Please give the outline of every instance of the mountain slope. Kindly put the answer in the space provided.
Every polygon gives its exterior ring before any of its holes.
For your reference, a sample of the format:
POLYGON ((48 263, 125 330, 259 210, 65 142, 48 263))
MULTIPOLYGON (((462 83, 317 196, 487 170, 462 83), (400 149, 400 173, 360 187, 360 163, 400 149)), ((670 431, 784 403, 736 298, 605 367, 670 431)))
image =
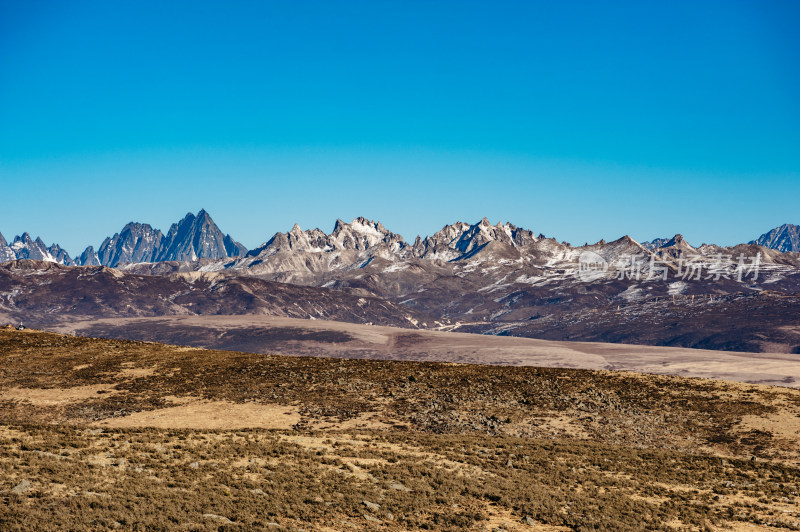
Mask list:
MULTIPOLYGON (((98 264, 111 267, 127 264, 167 261, 194 261, 200 259, 217 259, 243 256, 248 249, 229 235, 224 235, 206 211, 201 209, 196 216, 190 212, 181 220, 171 226, 166 236, 160 231, 147 224, 130 222, 120 232, 104 240, 97 253, 98 264)), ((94 260, 93 251, 89 247, 84 253, 90 262, 78 261, 79 265, 92 265, 94 260)))
POLYGON ((531 231, 519 228, 509 223, 503 224, 491 225, 487 218, 483 218, 480 222, 472 225, 461 222, 446 226, 433 235, 422 240, 418 238, 414 245, 414 255, 421 258, 430 258, 448 260, 454 260, 476 252, 484 246, 491 242, 497 242, 511 247, 520 248, 534 243, 537 239, 531 231))
POLYGON ((783 252, 800 252, 800 225, 784 224, 762 235, 757 239, 749 243, 753 244, 757 244, 783 252))
POLYGON ((491 225, 486 218, 475 224, 457 222, 410 246, 378 222, 358 218, 349 225, 338 220, 331 235, 317 229, 304 231, 297 226, 287 233, 279 233, 242 259, 221 261, 151 265, 135 270, 139 273, 162 273, 187 270, 218 271, 304 285, 331 288, 350 294, 383 298, 435 318, 455 330, 568 340, 575 339, 739 350, 792 352, 800 348, 800 338, 795 330, 796 295, 800 294, 800 257, 752 244, 724 248, 707 244, 695 249, 680 235, 658 241, 651 251, 628 236, 577 248, 508 224, 491 225), (586 256, 603 268, 597 278, 583 278, 580 272, 586 256), (758 297, 767 291, 781 297, 758 297))
POLYGON ((223 240, 224 247, 227 257, 238 257, 243 256, 247 254, 248 250, 244 245, 239 242, 235 240, 228 234, 226 234, 223 240))
POLYGON ((82 253, 75 261, 77 265, 92 266, 96 266, 101 265, 97 252, 95 252, 93 246, 88 246, 82 253))
POLYGON ((166 261, 173 260, 182 261, 186 260, 191 261, 204 258, 217 259, 227 257, 229 249, 232 253, 241 253, 242 245, 234 240, 228 235, 224 235, 205 210, 201 209, 196 216, 189 212, 180 222, 171 226, 162 244, 156 253, 155 261, 166 261))
POLYGON ((26 232, 21 235, 15 237, 12 243, 8 244, 4 237, 0 233, 0 263, 13 260, 19 260, 30 259, 69 265, 75 264, 68 253, 55 243, 48 247, 38 236, 35 240, 26 232))
POLYGON ((16 255, 12 249, 7 245, 7 242, 1 232, 0 234, 0 263, 16 259, 16 255))
POLYGON ((197 272, 160 276, 131 274, 103 266, 70 267, 48 262, 24 260, 8 262, 0 266, 0 314, 8 320, 34 325, 76 320, 82 318, 189 315, 263 315, 332 320, 359 323, 371 323, 409 327, 426 320, 422 314, 382 299, 342 293, 329 289, 272 282, 246 276, 232 276, 215 273, 202 274, 197 272))
POLYGON ((148 224, 130 222, 124 226, 120 233, 116 233, 111 237, 104 240, 98 251, 98 258, 100 263, 105 266, 114 267, 123 263, 151 262, 155 259, 164 237, 160 230, 154 229, 148 224))

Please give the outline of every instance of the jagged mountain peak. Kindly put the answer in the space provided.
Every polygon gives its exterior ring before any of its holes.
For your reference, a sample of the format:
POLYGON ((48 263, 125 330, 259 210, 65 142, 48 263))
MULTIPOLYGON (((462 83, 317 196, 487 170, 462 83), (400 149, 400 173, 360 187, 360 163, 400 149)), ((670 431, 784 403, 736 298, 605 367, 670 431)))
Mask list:
POLYGON ((498 242, 513 247, 522 247, 532 244, 537 240, 532 231, 520 228, 512 224, 499 222, 494 226, 485 216, 478 222, 474 224, 468 224, 460 221, 444 227, 433 235, 414 243, 414 251, 415 255, 422 258, 436 258, 446 260, 453 260, 467 256, 473 256, 475 252, 490 242, 498 242))
POLYGON ((402 237, 387 230, 381 222, 370 220, 364 217, 357 217, 349 224, 337 218, 331 233, 327 234, 317 228, 304 231, 296 222, 288 233, 278 232, 262 246, 248 253, 249 256, 269 256, 281 251, 314 252, 352 251, 366 252, 383 246, 394 252, 404 249, 406 245, 402 237))
POLYGON ((662 258, 667 257, 677 258, 686 254, 695 254, 699 250, 687 242, 682 234, 679 233, 670 238, 658 238, 646 243, 642 244, 644 248, 662 258))
POLYGON ((157 252, 163 241, 164 237, 161 231, 153 228, 150 224, 135 222, 128 222, 120 232, 104 239, 97 253, 100 264, 112 267, 125 263, 151 262, 155 260, 157 252))
POLYGON ((121 232, 130 231, 157 231, 157 229, 154 229, 150 224, 137 222, 128 222, 123 228, 121 232))
POLYGON ((196 215, 190 212, 177 222, 172 224, 166 236, 159 230, 154 228, 149 224, 134 222, 127 223, 120 232, 104 240, 97 254, 99 263, 105 266, 115 267, 120 264, 165 261, 193 261, 201 258, 218 259, 230 256, 243 256, 247 251, 245 247, 230 236, 223 234, 205 209, 201 209, 196 215))
POLYGON ((674 236, 661 246, 663 248, 674 248, 680 250, 690 251, 694 251, 696 249, 692 246, 686 241, 682 234, 677 234, 674 236))
POLYGON ((604 245, 606 246, 621 247, 632 248, 638 251, 645 251, 648 249, 629 235, 625 235, 604 245))
MULTIPOLYGON (((650 250, 628 235, 626 235, 609 242, 602 239, 595 244, 583 247, 589 250, 593 251, 607 260, 617 259, 621 257, 646 255, 650 253, 650 250)), ((561 247, 568 249, 572 247, 568 244, 561 243, 561 247)))
POLYGON ((385 228, 381 222, 370 220, 362 216, 358 216, 351 223, 344 223, 341 219, 337 219, 333 231, 330 235, 336 235, 344 231, 348 231, 366 234, 379 235, 394 235, 385 228))
POLYGON ((76 260, 76 264, 84 266, 99 266, 100 264, 99 256, 92 246, 88 246, 81 254, 76 260))
POLYGON ((784 224, 773 229, 762 235, 757 239, 750 242, 750 244, 756 244, 760 245, 783 252, 800 252, 800 225, 788 224, 784 224))
POLYGON ((687 246, 692 249, 696 249, 687 243, 682 234, 679 233, 670 238, 657 238, 647 242, 642 242, 641 245, 650 251, 654 251, 661 248, 680 247, 687 246))
POLYGON ((13 243, 19 243, 17 242, 27 243, 31 243, 34 241, 33 240, 28 232, 24 232, 20 235, 14 237, 13 243))
MULTIPOLYGON (((157 261, 175 260, 180 261, 192 261, 203 258, 214 259, 224 258, 228 256, 228 249, 231 245, 226 246, 225 237, 206 210, 201 208, 197 215, 189 213, 180 221, 172 225, 165 238, 163 246, 159 250, 156 257, 157 261)), ((233 249, 237 249, 241 245, 234 241, 233 249)))
POLYGON ((0 234, 0 262, 28 259, 68 265, 74 265, 74 262, 66 251, 61 248, 58 244, 54 243, 48 247, 38 235, 34 240, 28 232, 24 232, 13 239, 12 243, 8 245, 4 238, 0 234))

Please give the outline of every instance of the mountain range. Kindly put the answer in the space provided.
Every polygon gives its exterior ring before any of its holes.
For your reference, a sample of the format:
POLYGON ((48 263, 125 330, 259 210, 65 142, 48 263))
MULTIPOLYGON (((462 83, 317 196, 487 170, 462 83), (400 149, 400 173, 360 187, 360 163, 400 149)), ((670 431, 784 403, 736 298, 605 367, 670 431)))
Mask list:
POLYGON ((243 256, 247 251, 246 247, 227 234, 223 233, 205 210, 201 209, 196 216, 190 212, 180 221, 172 225, 166 235, 147 224, 131 222, 124 226, 121 231, 104 240, 96 252, 93 246, 88 246, 75 260, 57 244, 47 247, 41 239, 32 240, 28 233, 19 236, 9 245, 0 233, 0 262, 27 259, 39 260, 66 265, 88 266, 99 265, 113 267, 128 263, 171 261, 194 261, 200 259, 216 259, 243 256))
MULTIPOLYGON (((206 259, 212 260, 247 257, 252 259, 236 265, 259 263, 267 256, 292 252, 368 252, 371 257, 412 257, 452 261, 478 252, 491 243, 509 245, 513 248, 523 247, 545 238, 540 234, 537 238, 531 230, 519 228, 509 223, 493 225, 485 218, 476 224, 458 222, 444 227, 433 235, 424 237, 417 236, 414 242, 409 244, 399 235, 387 230, 381 223, 358 217, 348 224, 338 219, 329 235, 318 229, 303 231, 297 224, 287 233, 277 233, 265 243, 250 251, 228 234, 224 234, 205 210, 201 209, 196 215, 189 213, 181 220, 171 226, 166 235, 146 223, 130 222, 119 232, 105 239, 97 250, 90 245, 74 259, 56 243, 48 246, 38 237, 34 240, 27 232, 15 237, 10 245, 0 233, 0 262, 28 259, 82 266, 99 265, 115 267, 119 265, 171 261, 190 262, 206 259)), ((782 252, 800 252, 800 225, 784 224, 749 242, 782 252)), ((648 252, 670 246, 671 238, 658 238, 640 245, 648 252)))
POLYGON ((69 265, 74 264, 68 253, 55 243, 48 247, 40 238, 32 239, 29 234, 26 232, 21 235, 16 237, 10 244, 6 241, 2 234, 0 234, 0 263, 12 260, 25 259, 39 260, 43 261, 60 263, 69 265))
MULTIPOLYGON (((485 218, 474 224, 457 222, 410 243, 378 222, 359 217, 349 223, 337 219, 331 232, 293 226, 250 251, 221 233, 204 210, 173 225, 166 235, 146 224, 128 224, 121 232, 105 240, 96 254, 88 248, 78 261, 95 267, 48 269, 45 265, 58 261, 63 250, 23 235, 7 246, 8 275, 0 280, 0 314, 43 324, 82 317, 87 319, 170 315, 263 314, 389 324, 456 331, 565 340, 605 341, 749 351, 800 352, 800 331, 795 320, 800 310, 800 255, 753 243, 727 247, 708 245, 693 246, 680 235, 642 244, 629 237, 576 247, 507 223, 492 224, 485 218), (363 311, 368 301, 388 312, 363 311), (279 287, 285 295, 277 304, 270 299, 279 287), (586 264, 599 269, 586 278, 586 264), (106 279, 104 290, 98 290, 99 279, 106 279)), ((777 244, 783 239, 767 234, 765 244, 777 244)))

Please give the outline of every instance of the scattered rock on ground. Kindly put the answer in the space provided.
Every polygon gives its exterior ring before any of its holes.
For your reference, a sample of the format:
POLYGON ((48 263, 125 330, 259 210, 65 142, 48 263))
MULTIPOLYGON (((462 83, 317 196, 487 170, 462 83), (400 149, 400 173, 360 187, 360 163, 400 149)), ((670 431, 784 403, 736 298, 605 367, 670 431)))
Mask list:
POLYGON ((21 481, 15 486, 11 489, 11 493, 18 495, 22 495, 31 489, 32 485, 29 480, 26 479, 21 481))

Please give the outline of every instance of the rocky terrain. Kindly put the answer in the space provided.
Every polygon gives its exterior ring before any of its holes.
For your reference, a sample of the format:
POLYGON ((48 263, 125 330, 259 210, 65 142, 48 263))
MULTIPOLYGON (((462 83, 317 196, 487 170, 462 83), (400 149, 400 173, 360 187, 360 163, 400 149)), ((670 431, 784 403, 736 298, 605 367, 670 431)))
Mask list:
POLYGON ((800 226, 791 224, 784 224, 766 233, 751 243, 760 245, 783 252, 800 252, 800 226))
MULTIPOLYGON (((425 286, 416 289, 414 298, 373 294, 377 291, 333 282, 324 287, 277 282, 227 271, 207 272, 193 270, 189 262, 162 262, 140 268, 68 267, 46 262, 14 261, 0 265, 0 319, 51 328, 80 321, 119 318, 196 315, 201 316, 254 315, 283 316, 508 336, 702 348, 750 352, 797 353, 800 349, 800 296, 767 290, 724 294, 671 294, 654 290, 637 294, 624 280, 598 286, 560 285, 532 289, 518 288, 505 298, 470 283, 471 279, 449 274, 431 278, 425 286), (613 297, 610 290, 622 291, 637 298, 613 297)), ((210 342, 206 347, 235 347, 210 342)), ((118 336, 124 332, 114 333, 106 327, 104 334, 118 336)), ((158 340, 173 341, 172 336, 158 340)))
POLYGON ((205 210, 201 209, 196 216, 190 212, 179 222, 171 226, 165 237, 160 230, 153 229, 149 224, 129 223, 120 232, 103 241, 95 258, 92 254, 93 250, 91 246, 81 254, 90 257, 90 261, 82 260, 81 265, 98 264, 111 267, 128 263, 143 263, 167 261, 195 261, 199 259, 215 259, 244 255, 246 248, 229 235, 224 235, 205 210))
POLYGON ((48 262, 26 261, 13 261, 0 265, 0 315, 4 321, 34 325, 69 323, 86 318, 185 315, 263 315, 295 317, 415 327, 415 323, 427 323, 423 317, 414 311, 382 299, 348 294, 329 289, 272 282, 252 277, 193 272, 156 276, 137 275, 102 266, 86 267, 70 267, 48 262))
POLYGON ((150 529, 237 530, 241 529, 394 530, 796 530, 800 525, 800 454, 800 390, 721 381, 581 370, 290 357, 185 348, 148 343, 74 337, 31 331, 0 330, 0 526, 5 530, 47 529, 53 522, 70 529, 150 529))
POLYGON ((641 301, 612 303, 562 312, 543 312, 529 319, 520 321, 489 321, 474 323, 458 323, 448 330, 498 335, 511 335, 554 340, 584 341, 684 347, 745 352, 800 353, 800 295, 767 291, 748 293, 735 293, 722 295, 680 296, 661 295, 641 301))
POLYGON ((51 262, 69 265, 75 264, 66 251, 61 248, 58 244, 53 243, 49 248, 39 236, 35 240, 27 233, 23 233, 22 235, 15 237, 11 243, 7 242, 1 233, 0 236, 0 263, 15 260, 22 260, 27 259, 51 262))
MULTIPOLYGON (((166 298, 161 288, 145 289, 142 276, 151 276, 155 287, 164 283, 154 278, 181 274, 245 285, 257 290, 275 285, 259 284, 266 281, 344 293, 349 301, 379 300, 399 316, 405 308, 409 326, 444 327, 458 331, 552 339, 631 343, 758 352, 800 353, 800 253, 770 248, 791 246, 791 225, 779 228, 753 243, 729 247, 710 245, 693 246, 680 235, 641 244, 628 237, 576 247, 507 223, 492 225, 486 218, 474 224, 457 222, 411 244, 376 221, 358 218, 349 223, 337 220, 331 233, 294 227, 287 233, 277 233, 261 246, 249 251, 219 230, 205 210, 172 226, 167 236, 145 224, 130 224, 103 244, 96 255, 89 247, 80 257, 80 263, 114 265, 120 273, 116 285, 119 290, 92 294, 87 275, 72 275, 76 286, 51 282, 52 271, 23 275, 28 281, 19 285, 16 276, 0 278, 0 313, 42 325, 69 318, 72 306, 55 306, 34 295, 37 283, 58 300, 55 289, 83 294, 97 303, 93 312, 84 304, 81 316, 104 318, 141 315, 265 313, 261 307, 251 307, 235 299, 229 304, 170 307, 157 301, 146 302, 147 294, 166 298), (142 297, 131 296, 127 283, 141 292, 142 297)), ((339 312, 320 302, 304 316, 310 302, 284 300, 287 306, 271 315, 330 319, 339 312)), ((29 257, 52 262, 64 251, 33 242, 4 249, 39 249, 29 257)), ((192 283, 194 294, 215 289, 215 282, 192 283)), ((362 323, 387 323, 384 318, 356 312, 362 323)), ((16 263, 6 271, 26 269, 16 263)))
POLYGON ((56 243, 48 247, 40 238, 32 239, 27 232, 17 237, 9 244, 0 233, 0 262, 29 259, 68 265, 82 265, 86 266, 101 265, 112 267, 128 263, 145 263, 163 261, 196 261, 200 259, 216 259, 243 256, 248 250, 229 235, 224 235, 205 210, 201 209, 196 216, 190 212, 181 220, 171 226, 166 236, 160 230, 152 228, 149 224, 130 222, 119 232, 104 240, 97 251, 90 245, 74 259, 56 243))

